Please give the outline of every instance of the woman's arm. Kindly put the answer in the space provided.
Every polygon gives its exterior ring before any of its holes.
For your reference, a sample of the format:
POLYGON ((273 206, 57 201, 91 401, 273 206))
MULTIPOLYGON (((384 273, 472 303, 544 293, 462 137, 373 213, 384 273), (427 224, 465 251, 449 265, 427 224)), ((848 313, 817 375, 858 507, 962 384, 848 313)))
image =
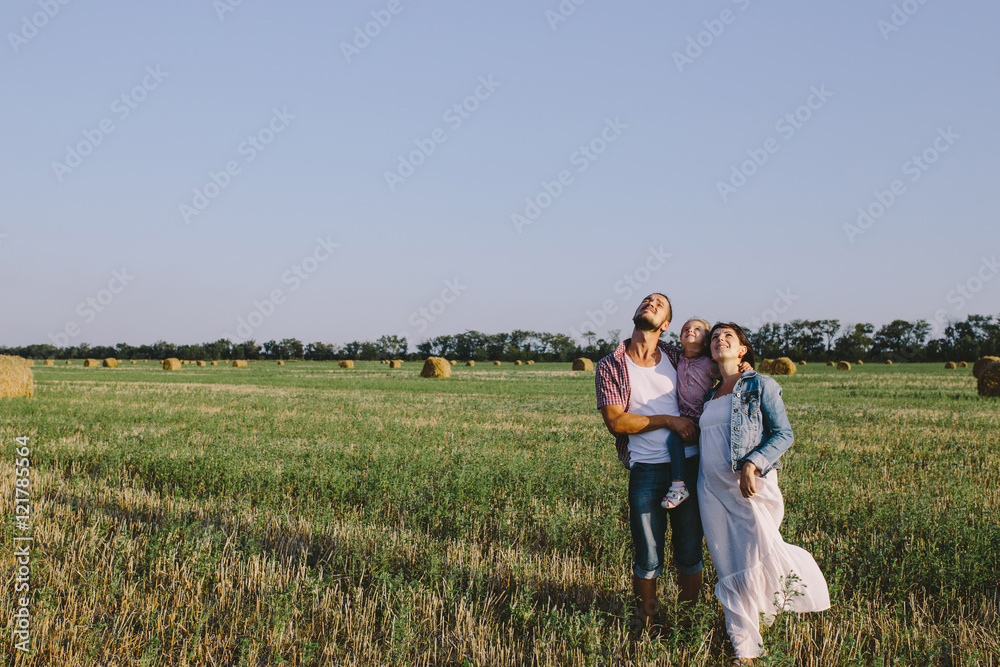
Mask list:
POLYGON ((763 428, 763 441, 739 462, 740 468, 746 462, 753 463, 757 469, 768 470, 793 443, 794 439, 791 427, 783 404, 781 387, 777 382, 768 377, 761 376, 760 406, 763 428))

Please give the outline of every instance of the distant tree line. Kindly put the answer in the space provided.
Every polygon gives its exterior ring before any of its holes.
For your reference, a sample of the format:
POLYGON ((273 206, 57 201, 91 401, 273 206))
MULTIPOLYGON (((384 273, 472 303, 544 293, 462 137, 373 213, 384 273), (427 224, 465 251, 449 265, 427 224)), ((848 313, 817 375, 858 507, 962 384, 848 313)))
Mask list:
MULTIPOLYGON (((338 360, 423 359, 429 356, 441 356, 457 360, 544 361, 570 361, 579 357, 598 359, 612 352, 620 342, 621 330, 611 330, 606 338, 599 338, 591 331, 582 332, 586 342, 580 343, 565 334, 516 330, 508 333, 488 334, 476 331, 440 336, 418 343, 415 352, 410 352, 407 338, 397 336, 383 336, 374 341, 354 341, 341 345, 319 342, 304 344, 297 339, 272 340, 259 344, 252 339, 238 344, 225 339, 195 345, 177 345, 163 341, 137 346, 121 343, 114 346, 91 346, 85 343, 78 346, 57 347, 50 344, 0 348, 0 353, 38 359, 118 358, 159 360, 171 357, 194 360, 279 360, 300 359, 317 361, 338 360)), ((793 320, 787 323, 769 323, 748 332, 759 358, 787 356, 795 360, 821 361, 826 360, 915 362, 972 361, 986 355, 1000 355, 1000 316, 969 315, 965 321, 949 323, 942 337, 928 340, 932 326, 924 319, 913 322, 895 320, 876 329, 872 323, 841 324, 839 320, 793 320)), ((679 344, 677 334, 671 331, 667 341, 679 344)))
POLYGON ((897 319, 876 329, 872 323, 848 324, 842 328, 839 320, 794 320, 784 324, 768 323, 749 335, 759 356, 772 358, 782 356, 813 361, 831 360, 912 362, 973 361, 983 356, 1000 354, 1000 317, 971 315, 964 321, 951 323, 945 328, 943 337, 928 340, 932 326, 923 319, 912 322, 897 319))

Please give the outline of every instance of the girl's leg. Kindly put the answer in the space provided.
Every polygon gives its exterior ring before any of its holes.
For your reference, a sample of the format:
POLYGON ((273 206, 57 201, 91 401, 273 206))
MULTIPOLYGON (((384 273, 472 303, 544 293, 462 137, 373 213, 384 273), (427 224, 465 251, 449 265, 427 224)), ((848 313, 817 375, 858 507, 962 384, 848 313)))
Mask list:
POLYGON ((670 458, 671 476, 673 481, 661 504, 663 508, 670 509, 676 507, 690 496, 690 492, 686 487, 684 480, 685 472, 685 459, 684 444, 680 436, 671 430, 666 443, 670 458))

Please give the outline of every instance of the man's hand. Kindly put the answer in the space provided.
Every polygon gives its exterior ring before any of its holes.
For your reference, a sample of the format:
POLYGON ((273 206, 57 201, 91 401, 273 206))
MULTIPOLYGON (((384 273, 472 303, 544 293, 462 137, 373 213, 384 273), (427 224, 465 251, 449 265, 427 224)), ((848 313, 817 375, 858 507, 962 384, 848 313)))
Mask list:
POLYGON ((753 370, 753 368, 749 363, 745 361, 741 361, 738 367, 738 369, 741 374, 751 370, 753 370))
POLYGON ((754 497, 756 493, 756 475, 757 467, 752 463, 748 461, 742 467, 740 479, 740 489, 743 497, 748 498, 754 497))
POLYGON ((692 444, 697 442, 698 436, 698 429, 694 422, 686 417, 669 417, 667 428, 677 433, 682 439, 686 443, 692 444))

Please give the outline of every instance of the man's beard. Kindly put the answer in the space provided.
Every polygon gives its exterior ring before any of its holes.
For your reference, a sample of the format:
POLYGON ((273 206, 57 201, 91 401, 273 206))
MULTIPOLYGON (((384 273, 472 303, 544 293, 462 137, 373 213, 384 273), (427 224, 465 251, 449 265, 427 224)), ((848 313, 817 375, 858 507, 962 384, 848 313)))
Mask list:
POLYGON ((648 319, 646 319, 646 313, 640 313, 633 318, 633 322, 636 329, 647 331, 656 331, 660 326, 655 324, 648 319))

